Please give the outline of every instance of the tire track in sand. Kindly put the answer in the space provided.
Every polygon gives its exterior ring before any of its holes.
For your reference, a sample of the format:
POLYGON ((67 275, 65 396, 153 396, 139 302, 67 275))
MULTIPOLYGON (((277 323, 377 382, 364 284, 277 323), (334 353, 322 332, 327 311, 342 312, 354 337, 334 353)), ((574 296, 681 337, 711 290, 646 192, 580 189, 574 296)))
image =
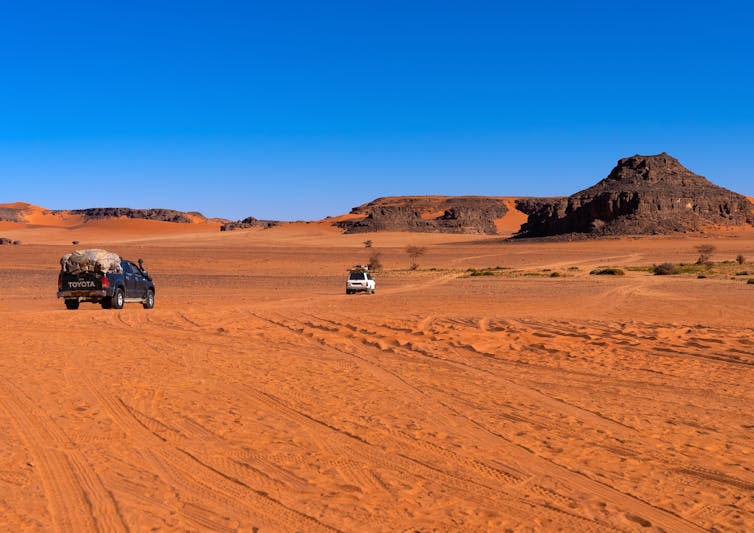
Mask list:
POLYGON ((116 503, 95 472, 90 467, 81 451, 71 449, 72 443, 53 422, 43 415, 36 412, 36 408, 23 399, 23 393, 10 383, 0 381, 0 407, 5 410, 38 465, 38 473, 43 485, 54 530, 62 532, 115 531, 128 531, 116 503))
POLYGON ((241 517, 258 525, 286 531, 338 532, 336 528, 326 525, 314 518, 284 505, 264 492, 202 460, 196 453, 171 444, 166 438, 152 431, 139 420, 122 400, 103 391, 84 378, 84 384, 88 390, 99 402, 113 420, 134 440, 140 443, 139 452, 148 464, 148 470, 157 473, 179 493, 183 495, 181 514, 196 527, 220 530, 233 529, 228 523, 230 517, 241 517), (211 502, 212 511, 200 504, 205 501, 211 502))
MULTIPOLYGON (((527 465, 528 474, 542 478, 553 477, 572 487, 610 502, 633 516, 641 517, 643 521, 668 530, 701 531, 701 528, 670 511, 665 510, 639 498, 621 491, 606 484, 559 464, 513 442, 505 436, 495 432, 471 417, 451 407, 447 402, 441 400, 437 403, 449 411, 455 416, 467 420, 475 429, 475 433, 486 434, 491 445, 505 443, 506 455, 517 460, 519 465, 527 465)), ((523 394, 532 395, 541 401, 550 402, 560 410, 584 418, 597 427, 611 426, 615 431, 635 433, 634 429, 620 424, 591 412, 552 398, 536 390, 518 386, 512 382, 523 394)), ((301 321, 287 317, 276 324, 323 344, 323 337, 307 335, 307 328, 319 329, 311 320, 301 321)), ((371 333, 361 322, 358 326, 316 317, 318 320, 331 323, 323 328, 332 335, 333 325, 346 329, 349 335, 371 333)), ((350 356, 359 355, 363 359, 365 349, 371 348, 385 351, 375 339, 367 339, 359 354, 349 353, 350 356)), ((390 346, 388 350, 399 355, 406 346, 390 346)), ((448 362, 445 358, 425 354, 423 349, 419 354, 448 362)), ((368 362, 382 367, 378 361, 370 357, 368 362)), ((532 487, 540 496, 548 492, 532 487)), ((563 495, 553 498, 557 502, 563 495)), ((341 352, 340 348, 329 346, 341 352)), ((477 372, 482 370, 473 367, 477 372)))

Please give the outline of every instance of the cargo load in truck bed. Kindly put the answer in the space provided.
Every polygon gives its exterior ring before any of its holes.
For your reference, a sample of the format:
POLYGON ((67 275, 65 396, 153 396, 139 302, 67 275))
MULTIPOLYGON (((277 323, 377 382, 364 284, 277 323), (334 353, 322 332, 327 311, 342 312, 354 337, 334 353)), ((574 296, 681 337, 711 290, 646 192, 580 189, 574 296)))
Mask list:
POLYGON ((98 272, 109 273, 111 272, 122 273, 121 258, 117 254, 100 249, 88 249, 86 250, 77 250, 62 257, 60 261, 62 271, 71 274, 76 274, 84 272, 98 272))

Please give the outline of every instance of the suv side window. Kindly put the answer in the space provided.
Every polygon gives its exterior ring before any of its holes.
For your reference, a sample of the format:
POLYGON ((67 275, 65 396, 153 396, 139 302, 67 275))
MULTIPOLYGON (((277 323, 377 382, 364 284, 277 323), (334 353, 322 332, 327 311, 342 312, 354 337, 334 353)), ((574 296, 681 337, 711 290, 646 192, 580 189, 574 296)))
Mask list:
POLYGON ((131 264, 127 261, 122 261, 121 264, 122 270, 123 268, 123 273, 126 274, 132 273, 131 266, 131 264))
POLYGON ((130 266, 131 270, 132 273, 141 275, 141 271, 138 267, 138 266, 134 264, 129 262, 128 265, 130 266))

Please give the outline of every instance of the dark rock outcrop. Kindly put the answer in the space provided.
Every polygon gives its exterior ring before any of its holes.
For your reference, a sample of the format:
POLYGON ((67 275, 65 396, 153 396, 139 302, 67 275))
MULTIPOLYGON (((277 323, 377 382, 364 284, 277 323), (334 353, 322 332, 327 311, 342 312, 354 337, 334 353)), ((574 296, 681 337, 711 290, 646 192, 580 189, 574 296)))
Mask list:
POLYGON ((519 207, 523 211, 529 210, 529 220, 522 227, 517 237, 540 237, 575 233, 593 235, 663 234, 696 231, 712 225, 737 226, 754 223, 752 204, 746 197, 718 186, 685 168, 673 157, 664 153, 652 156, 637 155, 619 160, 617 165, 607 177, 592 187, 576 193, 566 198, 543 200, 540 205, 530 204, 519 207))
POLYGON ((11 208, 0 208, 0 222, 21 222, 19 215, 19 210, 11 208))
POLYGON ((457 197, 395 197, 379 198, 369 203, 351 209, 351 215, 363 215, 359 218, 339 221, 334 224, 344 229, 346 233, 358 233, 380 231, 395 231, 461 233, 496 234, 495 220, 504 216, 508 210, 502 198, 461 196, 457 197))
POLYGON ((122 217, 178 223, 193 223, 196 219, 207 220, 200 212, 184 212, 168 209, 141 209, 100 207, 65 211, 51 211, 52 214, 63 214, 68 213, 78 215, 82 215, 85 221, 122 217))
POLYGON ((265 229, 279 225, 280 221, 268 220, 260 220, 253 217, 247 217, 245 219, 224 224, 220 227, 220 231, 231 231, 251 228, 260 227, 265 229))

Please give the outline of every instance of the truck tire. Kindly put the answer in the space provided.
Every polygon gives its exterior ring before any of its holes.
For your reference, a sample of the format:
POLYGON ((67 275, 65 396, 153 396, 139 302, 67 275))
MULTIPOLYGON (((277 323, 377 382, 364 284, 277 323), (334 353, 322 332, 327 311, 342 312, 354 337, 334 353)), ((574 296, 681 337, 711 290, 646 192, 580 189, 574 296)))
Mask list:
POLYGON ((103 309, 110 309, 112 304, 111 298, 106 297, 99 301, 102 308, 103 309))
POLYGON ((111 307, 114 309, 122 309, 124 304, 124 295, 123 290, 119 288, 114 291, 111 302, 111 307))
POLYGON ((146 309, 152 309, 154 306, 154 292, 151 290, 149 290, 146 296, 143 304, 143 308, 146 309))
POLYGON ((75 310, 79 308, 79 303, 78 299, 65 299, 65 305, 67 309, 71 310, 75 310))

